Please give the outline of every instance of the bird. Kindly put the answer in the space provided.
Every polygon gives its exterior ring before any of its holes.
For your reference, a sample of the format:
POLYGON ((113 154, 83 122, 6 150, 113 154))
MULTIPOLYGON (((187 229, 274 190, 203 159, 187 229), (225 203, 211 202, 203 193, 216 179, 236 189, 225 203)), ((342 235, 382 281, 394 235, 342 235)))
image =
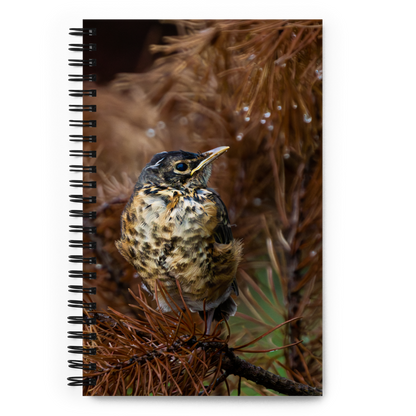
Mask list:
POLYGON ((226 207, 217 192, 207 186, 214 161, 228 150, 229 146, 223 146, 201 153, 194 153, 183 150, 156 153, 142 171, 121 216, 121 238, 116 243, 116 247, 124 258, 134 267, 141 278, 144 289, 157 299, 160 309, 164 312, 175 310, 175 304, 185 311, 184 301, 191 312, 198 312, 203 320, 206 315, 206 327, 209 332, 213 321, 227 320, 236 313, 237 305, 232 296, 238 296, 239 292, 236 276, 238 266, 242 259, 243 244, 241 240, 234 240, 226 207), (157 288, 158 279, 175 303, 173 305, 157 288), (181 294, 176 283, 179 283, 181 294))

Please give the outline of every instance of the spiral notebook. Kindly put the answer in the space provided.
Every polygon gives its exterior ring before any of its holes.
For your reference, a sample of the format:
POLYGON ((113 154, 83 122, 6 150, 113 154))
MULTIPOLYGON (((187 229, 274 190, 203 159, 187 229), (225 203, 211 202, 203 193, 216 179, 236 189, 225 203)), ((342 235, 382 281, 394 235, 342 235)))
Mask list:
POLYGON ((69 315, 70 386, 81 386, 85 396, 281 396, 322 396, 322 20, 83 20, 83 28, 70 28, 69 60, 72 103, 70 107, 70 181, 73 224, 70 228, 70 257, 70 310, 79 312, 69 315))

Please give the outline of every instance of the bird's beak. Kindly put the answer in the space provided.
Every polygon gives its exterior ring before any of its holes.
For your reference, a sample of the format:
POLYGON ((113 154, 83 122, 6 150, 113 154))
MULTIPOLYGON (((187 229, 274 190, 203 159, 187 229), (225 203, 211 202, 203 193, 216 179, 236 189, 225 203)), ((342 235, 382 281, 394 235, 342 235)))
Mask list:
POLYGON ((202 169, 208 165, 216 159, 222 154, 226 152, 229 148, 229 146, 221 146, 203 153, 201 154, 206 157, 196 168, 191 171, 191 176, 196 172, 202 169))

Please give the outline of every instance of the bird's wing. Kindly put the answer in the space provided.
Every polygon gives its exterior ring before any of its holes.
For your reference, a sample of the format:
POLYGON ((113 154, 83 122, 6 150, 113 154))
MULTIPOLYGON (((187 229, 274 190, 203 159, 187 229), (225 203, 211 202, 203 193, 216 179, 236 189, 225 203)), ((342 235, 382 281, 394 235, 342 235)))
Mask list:
MULTIPOLYGON (((213 190, 214 189, 209 188, 209 191, 212 192, 212 198, 218 208, 217 213, 218 224, 217 225, 213 232, 214 238, 216 243, 223 244, 229 244, 234 240, 231 229, 231 225, 228 217, 228 213, 226 208, 218 193, 213 190)), ((239 291, 235 276, 231 285, 231 286, 235 294, 238 295, 239 291)))
POLYGON ((216 227, 213 232, 215 241, 220 244, 228 244, 234 240, 231 229, 230 221, 229 221, 227 209, 226 209, 225 205, 218 194, 214 190, 210 189, 209 190, 212 194, 211 198, 215 203, 217 207, 217 217, 218 223, 216 227))

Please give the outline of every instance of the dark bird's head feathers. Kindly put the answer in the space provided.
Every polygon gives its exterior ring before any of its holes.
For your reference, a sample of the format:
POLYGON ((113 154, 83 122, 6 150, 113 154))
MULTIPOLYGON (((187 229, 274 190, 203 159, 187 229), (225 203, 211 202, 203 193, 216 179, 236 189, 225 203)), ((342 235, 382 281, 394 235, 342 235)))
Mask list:
POLYGON ((179 151, 163 152, 154 155, 151 161, 144 168, 138 180, 137 187, 142 187, 143 185, 151 183, 158 186, 164 186, 178 188, 185 186, 190 188, 195 187, 206 187, 212 170, 212 162, 222 154, 228 150, 228 146, 222 146, 203 153, 193 153, 180 150, 179 151))

